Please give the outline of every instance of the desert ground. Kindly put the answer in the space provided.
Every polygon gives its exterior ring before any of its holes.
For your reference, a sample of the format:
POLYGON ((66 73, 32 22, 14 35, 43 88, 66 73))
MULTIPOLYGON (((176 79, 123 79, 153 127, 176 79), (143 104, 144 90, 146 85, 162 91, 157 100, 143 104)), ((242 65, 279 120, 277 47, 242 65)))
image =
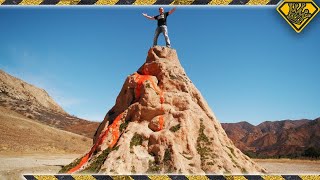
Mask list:
POLYGON ((62 166, 67 164, 74 160, 75 158, 79 157, 79 154, 66 154, 68 155, 60 154, 23 154, 19 155, 7 154, 2 154, 0 157, 0 180, 20 180, 25 179, 21 176, 24 174, 56 174, 60 170, 62 166))
POLYGON ((0 180, 9 180, 24 179, 20 174, 29 173, 38 173, 53 174, 58 172, 62 166, 67 164, 80 155, 88 151, 92 144, 92 139, 76 134, 51 127, 37 122, 27 118, 15 112, 2 107, 0 107, 0 176, 0 180))
MULTIPOLYGON (((21 174, 55 174, 60 170, 62 166, 68 164, 76 158, 82 154, 19 154, 21 155, 13 154, 0 154, 0 180, 19 180, 24 179, 21 174)), ((320 174, 320 161, 302 160, 278 159, 254 159, 258 164, 267 169, 270 174, 320 174)))
POLYGON ((316 174, 320 174, 320 160, 308 160, 288 159, 253 159, 253 160, 266 169, 271 174, 279 174, 283 175, 288 174, 310 174, 308 175, 316 174))

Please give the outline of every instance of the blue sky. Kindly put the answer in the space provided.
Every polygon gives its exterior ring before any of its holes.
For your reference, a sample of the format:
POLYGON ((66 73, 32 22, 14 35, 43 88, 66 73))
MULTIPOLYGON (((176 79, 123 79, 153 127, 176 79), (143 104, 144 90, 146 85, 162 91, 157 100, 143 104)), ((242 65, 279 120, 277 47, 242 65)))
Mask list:
MULTIPOLYGON (((320 70, 319 49, 320 15, 316 16, 308 26, 299 34, 294 31, 277 12, 274 7, 264 8, 242 7, 238 8, 178 7, 175 13, 168 17, 168 29, 173 48, 177 50, 179 58, 187 74, 206 99, 217 117, 222 122, 233 122, 246 121, 255 124, 268 120, 275 120, 308 118, 313 119, 320 116, 320 70)), ((144 63, 148 50, 152 44, 152 40, 157 21, 148 20, 140 14, 144 12, 156 16, 158 7, 153 7, 119 7, 115 8, 107 7, 89 8, 81 7, 47 8, 32 7, 26 8, 0 8, 0 68, 9 73, 39 87, 44 88, 68 113, 87 119, 101 121, 106 113, 113 105, 126 77, 135 71, 144 63)), ((164 38, 160 34, 158 43, 164 45, 164 38)), ((172 7, 165 7, 166 11, 172 7)))

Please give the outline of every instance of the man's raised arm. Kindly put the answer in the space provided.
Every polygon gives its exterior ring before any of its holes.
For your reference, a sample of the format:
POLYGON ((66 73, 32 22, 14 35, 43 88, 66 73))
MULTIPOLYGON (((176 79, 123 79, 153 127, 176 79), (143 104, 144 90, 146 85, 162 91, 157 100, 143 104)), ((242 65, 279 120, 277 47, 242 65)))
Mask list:
POLYGON ((169 11, 169 14, 172 14, 176 9, 176 7, 175 7, 169 11))
POLYGON ((149 17, 146 13, 142 13, 143 16, 151 20, 154 20, 154 17, 150 16, 149 17))

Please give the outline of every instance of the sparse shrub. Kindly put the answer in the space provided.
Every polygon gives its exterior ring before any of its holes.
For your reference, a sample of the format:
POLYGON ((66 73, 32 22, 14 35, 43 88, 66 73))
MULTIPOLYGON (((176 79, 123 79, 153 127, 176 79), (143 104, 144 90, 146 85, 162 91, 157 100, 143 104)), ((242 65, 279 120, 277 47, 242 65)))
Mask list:
POLYGON ((111 153, 109 152, 115 151, 119 149, 119 146, 115 146, 117 147, 109 148, 105 149, 90 165, 80 172, 91 173, 97 173, 101 168, 101 167, 109 154, 111 153))
POLYGON ((203 123, 203 119, 200 119, 200 125, 199 134, 197 140, 197 152, 199 153, 201 161, 201 167, 206 173, 209 169, 209 167, 205 166, 212 163, 214 163, 214 159, 218 156, 217 155, 211 148, 212 142, 213 140, 208 138, 204 133, 205 127, 203 123))
POLYGON ((208 138, 204 133, 204 131, 205 127, 203 123, 203 119, 200 119, 200 123, 199 136, 197 140, 198 142, 203 141, 201 142, 209 143, 209 139, 208 138))
POLYGON ((143 139, 142 135, 135 133, 130 142, 130 148, 132 148, 134 146, 142 145, 143 139))
POLYGON ((80 158, 79 158, 75 160, 69 164, 63 167, 62 168, 58 173, 65 173, 72 169, 73 168, 80 163, 80 162, 83 157, 82 157, 80 158))
POLYGON ((319 158, 320 156, 320 149, 317 149, 313 147, 310 147, 304 151, 303 155, 307 157, 315 158, 319 158))
POLYGON ((159 173, 161 169, 159 164, 158 164, 153 161, 149 160, 149 167, 147 171, 147 173, 159 173))
POLYGON ((249 157, 252 158, 259 158, 259 155, 258 157, 257 153, 250 151, 244 151, 243 153, 249 157))
POLYGON ((85 168, 82 172, 94 173, 99 171, 105 160, 109 154, 112 150, 113 149, 108 148, 106 149, 96 158, 94 162, 92 162, 89 166, 85 168))
POLYGON ((200 119, 200 124, 199 135, 197 139, 197 152, 199 153, 201 160, 202 165, 205 165, 204 162, 207 159, 213 159, 215 155, 213 153, 209 147, 207 145, 213 144, 212 143, 209 139, 204 133, 204 131, 205 127, 203 123, 203 119, 200 119))
POLYGON ((164 159, 162 160, 166 161, 170 161, 171 159, 171 154, 169 149, 167 149, 165 150, 164 159))
POLYGON ((179 125, 181 124, 176 124, 178 125, 173 126, 169 129, 170 131, 175 132, 179 130, 181 126, 179 125))
POLYGON ((126 120, 120 125, 119 130, 121 132, 126 129, 129 123, 130 122, 126 120))
POLYGON ((120 145, 119 145, 115 147, 111 150, 113 151, 117 151, 119 149, 120 145))

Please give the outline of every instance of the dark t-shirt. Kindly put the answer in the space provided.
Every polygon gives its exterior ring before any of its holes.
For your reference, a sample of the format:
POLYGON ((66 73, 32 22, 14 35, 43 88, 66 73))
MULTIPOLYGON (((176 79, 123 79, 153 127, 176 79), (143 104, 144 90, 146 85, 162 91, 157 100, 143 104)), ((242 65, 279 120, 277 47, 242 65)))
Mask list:
POLYGON ((169 16, 169 12, 166 12, 164 13, 153 17, 158 21, 158 26, 167 25, 166 22, 167 16, 169 16))

